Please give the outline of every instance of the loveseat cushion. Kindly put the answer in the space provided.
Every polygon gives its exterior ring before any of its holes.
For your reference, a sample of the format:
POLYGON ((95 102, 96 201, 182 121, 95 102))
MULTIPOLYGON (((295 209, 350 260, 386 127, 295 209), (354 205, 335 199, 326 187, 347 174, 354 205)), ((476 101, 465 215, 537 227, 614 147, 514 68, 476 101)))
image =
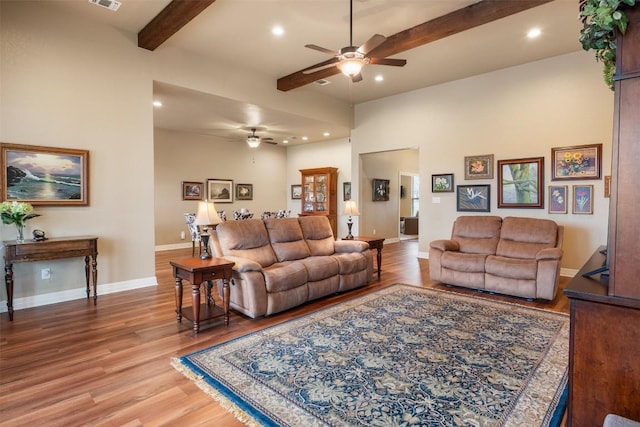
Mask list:
POLYGON ((551 220, 531 218, 515 217, 506 217, 503 221, 499 242, 496 251, 496 255, 510 258, 529 259, 535 259, 538 252, 543 249, 555 247, 557 242, 558 228, 557 224, 551 220))
POLYGON ((223 256, 234 256, 250 259, 258 263, 263 267, 267 267, 277 262, 277 258, 271 246, 266 228, 263 221, 259 219, 250 219, 252 220, 234 221, 229 221, 219 224, 216 229, 219 246, 223 256))
POLYGON ((495 254, 499 239, 502 222, 502 218, 498 216, 460 216, 455 220, 452 232, 452 239, 458 242, 460 252, 479 254, 495 254))
POLYGON ((302 230, 297 218, 273 218, 264 220, 265 225, 269 236, 269 240, 279 262, 296 260, 308 257, 310 256, 310 250, 303 238, 302 230))
POLYGON ((332 255, 334 252, 334 243, 335 241, 329 220, 326 216, 303 216, 298 218, 304 238, 310 250, 312 256, 332 255))
POLYGON ((301 261, 293 261, 291 262, 287 262, 274 264, 264 269, 263 272, 265 280, 266 290, 270 293, 284 291, 306 285, 308 278, 307 270, 301 261))
POLYGON ((505 278, 527 280, 536 280, 537 274, 537 268, 538 264, 535 259, 522 259, 509 257, 495 256, 488 256, 486 260, 485 267, 486 272, 493 275, 505 278))

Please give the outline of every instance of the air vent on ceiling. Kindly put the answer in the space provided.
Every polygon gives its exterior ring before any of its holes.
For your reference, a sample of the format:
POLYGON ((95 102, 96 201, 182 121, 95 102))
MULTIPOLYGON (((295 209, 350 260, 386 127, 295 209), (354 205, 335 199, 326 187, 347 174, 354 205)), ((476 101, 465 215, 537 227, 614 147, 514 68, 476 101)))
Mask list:
POLYGON ((317 84, 322 86, 330 84, 331 82, 325 79, 321 79, 316 81, 317 84))
POLYGON ((87 0, 91 3, 106 8, 110 10, 115 11, 121 6, 121 2, 114 0, 87 0))

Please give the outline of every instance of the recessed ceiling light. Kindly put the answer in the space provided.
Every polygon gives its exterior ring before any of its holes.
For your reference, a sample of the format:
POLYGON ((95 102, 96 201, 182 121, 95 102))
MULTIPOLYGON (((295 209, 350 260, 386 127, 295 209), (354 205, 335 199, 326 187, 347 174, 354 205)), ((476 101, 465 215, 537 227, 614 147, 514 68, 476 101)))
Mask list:
POLYGON ((286 139, 281 142, 284 144, 288 144, 289 141, 286 139))
POLYGON ((325 132, 324 131, 323 136, 327 137, 330 136, 330 133, 328 132, 325 132))
POLYGON ((284 28, 278 25, 277 25, 273 27, 271 31, 273 35, 280 36, 282 36, 284 33, 284 28))
POLYGON ((379 82, 384 80, 384 77, 381 75, 376 75, 375 77, 375 81, 378 81, 379 82))
POLYGON ((527 33, 527 37, 531 39, 533 39, 539 37, 541 34, 541 29, 539 28, 533 28, 527 33))
POLYGON ((308 138, 307 136, 303 136, 302 139, 303 140, 305 141, 309 139, 308 138))
POLYGON ((153 101, 153 106, 157 107, 161 107, 163 105, 161 101, 153 101))

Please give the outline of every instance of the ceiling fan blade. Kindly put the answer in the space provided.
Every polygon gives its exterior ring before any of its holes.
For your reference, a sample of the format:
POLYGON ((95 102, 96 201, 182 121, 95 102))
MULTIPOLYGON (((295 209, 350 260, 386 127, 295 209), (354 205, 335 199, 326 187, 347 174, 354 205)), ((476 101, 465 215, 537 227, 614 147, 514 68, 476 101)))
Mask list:
POLYGON ((364 55, 365 55, 386 41, 386 37, 379 34, 375 34, 356 50, 364 55))
POLYGON ((401 67, 406 65, 407 61, 403 59, 385 58, 370 58, 370 64, 380 65, 397 66, 401 67))
POLYGON ((327 68, 328 68, 335 65, 336 64, 340 61, 338 58, 332 58, 330 59, 322 62, 311 66, 301 70, 303 73, 307 74, 327 68))
POLYGON ((351 77, 352 82, 355 83, 359 82, 363 80, 361 73, 359 73, 351 77))
POLYGON ((338 52, 325 48, 312 44, 308 44, 304 47, 315 50, 334 56, 338 56, 339 54, 338 52))

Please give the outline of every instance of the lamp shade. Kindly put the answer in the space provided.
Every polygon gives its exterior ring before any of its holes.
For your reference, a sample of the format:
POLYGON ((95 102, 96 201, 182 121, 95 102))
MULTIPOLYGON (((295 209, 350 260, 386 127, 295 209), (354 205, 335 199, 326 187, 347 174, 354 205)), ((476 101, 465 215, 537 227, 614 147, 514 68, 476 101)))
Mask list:
POLYGON ((345 202, 344 207, 343 215, 355 216, 359 216, 360 215, 355 201, 351 200, 345 202))
POLYGON ((202 226, 213 225, 218 224, 222 222, 216 210, 216 208, 213 202, 205 201, 200 201, 198 204, 198 208, 194 224, 202 226))

